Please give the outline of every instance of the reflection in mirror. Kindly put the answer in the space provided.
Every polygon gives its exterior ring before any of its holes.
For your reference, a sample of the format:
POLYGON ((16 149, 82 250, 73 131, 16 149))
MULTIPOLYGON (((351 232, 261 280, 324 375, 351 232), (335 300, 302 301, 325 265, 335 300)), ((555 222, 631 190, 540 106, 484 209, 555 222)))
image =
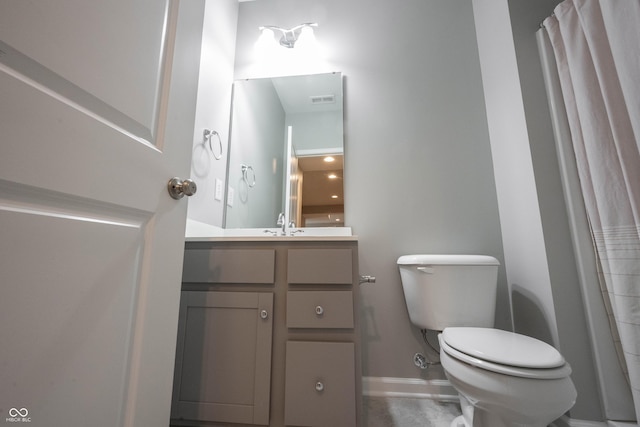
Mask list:
POLYGON ((231 137, 229 150, 225 218, 225 228, 275 228, 280 213, 284 213, 286 224, 292 227, 344 226, 343 163, 343 104, 342 77, 340 73, 242 80, 235 82, 233 90, 231 137), (252 173, 248 177, 246 172, 250 166, 252 173))

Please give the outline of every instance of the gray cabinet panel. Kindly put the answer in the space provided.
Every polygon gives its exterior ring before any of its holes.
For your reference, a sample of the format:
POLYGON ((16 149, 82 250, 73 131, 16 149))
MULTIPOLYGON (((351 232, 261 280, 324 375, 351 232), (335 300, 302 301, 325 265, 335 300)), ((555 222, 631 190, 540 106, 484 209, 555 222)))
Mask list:
POLYGON ((275 251, 271 249, 192 249, 186 248, 184 256, 183 283, 235 283, 258 284, 273 284, 275 279, 275 251))
POLYGON ((318 342, 288 341, 286 347, 285 425, 292 426, 327 427, 356 427, 355 374, 355 348, 353 343, 318 342))
POLYGON ((287 312, 286 323, 288 328, 354 328, 353 297, 351 291, 289 291, 287 294, 287 312))
POLYGON ((217 421, 268 425, 269 421, 270 381, 273 294, 258 292, 182 292, 172 413, 172 418, 205 421, 217 421))
POLYGON ((352 284, 353 280, 352 265, 352 253, 351 249, 290 249, 288 252, 288 283, 293 284, 352 284))

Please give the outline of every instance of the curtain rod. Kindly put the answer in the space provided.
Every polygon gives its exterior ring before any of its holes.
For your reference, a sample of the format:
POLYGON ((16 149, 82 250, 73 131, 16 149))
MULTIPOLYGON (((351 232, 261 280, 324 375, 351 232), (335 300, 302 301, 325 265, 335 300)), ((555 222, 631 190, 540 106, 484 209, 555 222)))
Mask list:
MULTIPOLYGON (((541 23, 540 21, 539 28, 545 28, 544 23, 544 19, 541 23)), ((549 16, 551 17, 555 17, 555 13, 553 13, 549 16)), ((545 20, 547 19, 546 17, 545 20)))

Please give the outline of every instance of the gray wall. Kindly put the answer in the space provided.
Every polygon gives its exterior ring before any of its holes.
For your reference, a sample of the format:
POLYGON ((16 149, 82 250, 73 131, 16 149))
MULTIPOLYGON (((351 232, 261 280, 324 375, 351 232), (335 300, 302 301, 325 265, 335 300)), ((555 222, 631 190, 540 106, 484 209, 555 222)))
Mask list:
POLYGON ((300 155, 317 155, 324 153, 341 153, 343 148, 343 111, 320 111, 318 112, 308 112, 291 114, 287 114, 286 119, 287 125, 293 126, 294 132, 293 143, 297 154, 300 155))
MULTIPOLYGON (((442 1, 404 0, 401 7, 389 0, 262 0, 240 4, 236 58, 236 78, 256 77, 253 50, 260 24, 290 27, 303 22, 318 22, 317 37, 325 52, 324 61, 306 72, 341 71, 345 77, 345 218, 360 240, 360 272, 377 276, 377 284, 363 285, 363 367, 365 376, 396 377, 419 377, 426 374, 413 365, 414 352, 425 352, 425 347, 418 331, 409 322, 396 263, 400 255, 414 253, 475 253, 492 255, 503 261, 500 228, 471 3, 466 0, 442 1)), ((503 270, 498 295, 497 325, 503 328, 510 328, 509 304, 503 270)), ((289 70, 283 66, 280 72, 300 72, 293 64, 289 70)))

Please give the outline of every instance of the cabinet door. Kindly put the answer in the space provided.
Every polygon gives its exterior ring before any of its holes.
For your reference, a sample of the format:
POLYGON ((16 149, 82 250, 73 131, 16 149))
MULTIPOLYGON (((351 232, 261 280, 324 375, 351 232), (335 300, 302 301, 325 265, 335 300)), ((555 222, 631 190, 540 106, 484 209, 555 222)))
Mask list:
POLYGON ((172 418, 191 420, 228 422, 267 425, 269 421, 273 294, 258 292, 212 292, 182 292, 172 412, 172 418))
POLYGON ((287 426, 330 427, 356 427, 355 364, 354 343, 288 341, 286 348, 285 422, 287 426))

